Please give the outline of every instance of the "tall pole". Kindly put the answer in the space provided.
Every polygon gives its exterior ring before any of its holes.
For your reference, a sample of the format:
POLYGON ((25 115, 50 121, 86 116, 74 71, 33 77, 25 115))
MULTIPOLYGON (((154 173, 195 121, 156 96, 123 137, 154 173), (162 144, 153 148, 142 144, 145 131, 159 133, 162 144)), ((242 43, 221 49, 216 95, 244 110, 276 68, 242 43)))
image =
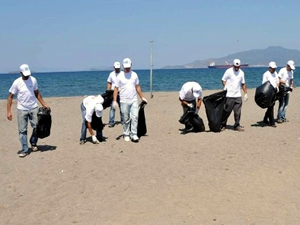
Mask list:
POLYGON ((152 52, 153 46, 153 40, 150 40, 150 90, 151 98, 153 98, 152 89, 152 77, 153 71, 152 73, 153 67, 153 56, 152 52))

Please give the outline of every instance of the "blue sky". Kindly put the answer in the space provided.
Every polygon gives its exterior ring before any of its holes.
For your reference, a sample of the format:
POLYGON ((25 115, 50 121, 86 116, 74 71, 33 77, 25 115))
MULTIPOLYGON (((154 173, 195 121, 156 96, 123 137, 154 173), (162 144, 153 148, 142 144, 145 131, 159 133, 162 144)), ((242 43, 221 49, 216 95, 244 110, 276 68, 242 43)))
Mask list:
POLYGON ((2 0, 0 6, 0 41, 1 45, 0 64, 0 73, 17 70, 22 63, 28 63, 33 71, 67 71, 88 70, 92 68, 109 67, 113 65, 114 61, 121 61, 126 57, 132 58, 133 69, 148 69, 150 64, 150 40, 153 40, 153 60, 154 68, 160 68, 167 65, 180 65, 213 57, 221 57, 236 52, 254 49, 262 49, 272 46, 281 46, 286 48, 300 50, 300 31, 299 27, 300 15, 300 0, 291 1, 235 0, 184 0, 68 0, 46 0, 42 1, 34 0, 2 0))

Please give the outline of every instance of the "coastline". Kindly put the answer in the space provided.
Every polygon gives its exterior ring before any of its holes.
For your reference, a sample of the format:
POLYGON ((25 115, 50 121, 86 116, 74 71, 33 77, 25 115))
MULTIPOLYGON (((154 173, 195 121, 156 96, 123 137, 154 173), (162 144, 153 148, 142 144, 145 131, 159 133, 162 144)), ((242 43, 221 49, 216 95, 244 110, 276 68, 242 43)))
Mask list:
MULTIPOLYGON (((16 110, 16 97, 12 106, 13 119, 10 123, 6 118, 6 100, 0 100, 0 104, 3 109, 0 113, 2 121, 0 135, 3 141, 0 148, 2 154, 0 168, 2 187, 0 194, 0 214, 4 224, 139 224, 290 224, 297 224, 300 219, 299 187, 300 153, 300 119, 298 115, 300 108, 300 89, 296 88, 291 94, 287 116, 290 122, 281 124, 277 124, 277 128, 263 127, 257 122, 262 121, 266 109, 259 108, 254 101, 255 89, 248 89, 249 100, 243 103, 241 125, 245 127, 245 132, 238 132, 231 129, 233 124, 233 113, 228 120, 228 128, 222 133, 210 133, 203 102, 199 114, 204 123, 207 132, 182 134, 177 130, 184 127, 178 121, 183 112, 178 99, 178 92, 153 92, 154 97, 150 99, 150 92, 144 93, 148 101, 145 111, 148 132, 137 144, 116 139, 122 132, 121 124, 111 128, 105 127, 103 133, 108 140, 97 145, 88 142, 84 145, 79 145, 81 123, 80 106, 83 97, 52 97, 44 99, 51 108, 52 126, 50 137, 39 140, 38 145, 41 151, 35 152, 23 159, 18 158, 17 152, 20 148, 17 131, 16 110)), ((203 90, 204 97, 221 90, 203 90)), ((103 122, 107 123, 109 108, 103 112, 103 122)), ((277 115, 278 101, 273 115, 277 115)), ((119 121, 119 110, 115 116, 119 121)))

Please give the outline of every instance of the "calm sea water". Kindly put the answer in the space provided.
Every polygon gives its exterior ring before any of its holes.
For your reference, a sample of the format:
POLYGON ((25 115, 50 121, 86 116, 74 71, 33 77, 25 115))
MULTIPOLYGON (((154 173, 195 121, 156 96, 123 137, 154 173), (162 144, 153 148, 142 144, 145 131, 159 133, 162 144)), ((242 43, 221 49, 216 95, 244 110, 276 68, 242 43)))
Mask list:
MULTIPOLYGON (((39 89, 43 97, 56 97, 77 96, 101 94, 106 91, 107 77, 111 71, 88 71, 84 72, 63 72, 41 73, 35 73, 31 74, 38 80, 39 89)), ((168 92, 175 91, 179 91, 183 84, 188 81, 194 81, 199 82, 203 90, 211 90, 222 89, 221 79, 226 69, 212 69, 204 68, 202 69, 170 69, 166 70, 158 69, 153 70, 152 81, 152 89, 153 93, 160 91, 168 92)), ((246 84, 248 88, 255 88, 261 84, 263 74, 268 68, 250 68, 241 69, 245 72, 246 84)), ((0 99, 6 99, 8 96, 8 91, 14 80, 20 76, 19 74, 0 74, 0 99)), ((138 74, 143 92, 150 92, 150 70, 134 70, 138 74)), ((300 79, 295 70, 294 79, 295 87, 300 84, 300 79)))

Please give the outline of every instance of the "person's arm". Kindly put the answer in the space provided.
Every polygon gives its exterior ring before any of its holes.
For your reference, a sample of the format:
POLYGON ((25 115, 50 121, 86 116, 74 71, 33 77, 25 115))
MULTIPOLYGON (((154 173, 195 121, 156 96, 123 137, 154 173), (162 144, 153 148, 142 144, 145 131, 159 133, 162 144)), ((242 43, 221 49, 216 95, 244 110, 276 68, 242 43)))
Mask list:
POLYGON ((112 83, 108 82, 107 81, 107 85, 106 90, 111 90, 112 83))
POLYGON ((12 119, 12 117, 11 108, 14 95, 15 94, 10 93, 7 100, 7 118, 10 122, 12 119))
POLYGON ((290 79, 290 88, 294 89, 293 88, 294 84, 293 79, 290 79))
POLYGON ((147 101, 143 95, 143 93, 139 84, 136 85, 136 90, 139 96, 142 100, 143 101, 147 102, 147 101))
POLYGON ((40 103, 41 103, 44 108, 50 109, 50 108, 44 101, 41 94, 40 94, 39 90, 35 90, 34 92, 36 97, 40 103))
POLYGON ((243 83, 242 86, 242 88, 244 92, 244 94, 247 94, 247 88, 245 83, 243 83))
POLYGON ((202 98, 199 98, 197 102, 197 109, 199 110, 201 106, 202 102, 202 98))

